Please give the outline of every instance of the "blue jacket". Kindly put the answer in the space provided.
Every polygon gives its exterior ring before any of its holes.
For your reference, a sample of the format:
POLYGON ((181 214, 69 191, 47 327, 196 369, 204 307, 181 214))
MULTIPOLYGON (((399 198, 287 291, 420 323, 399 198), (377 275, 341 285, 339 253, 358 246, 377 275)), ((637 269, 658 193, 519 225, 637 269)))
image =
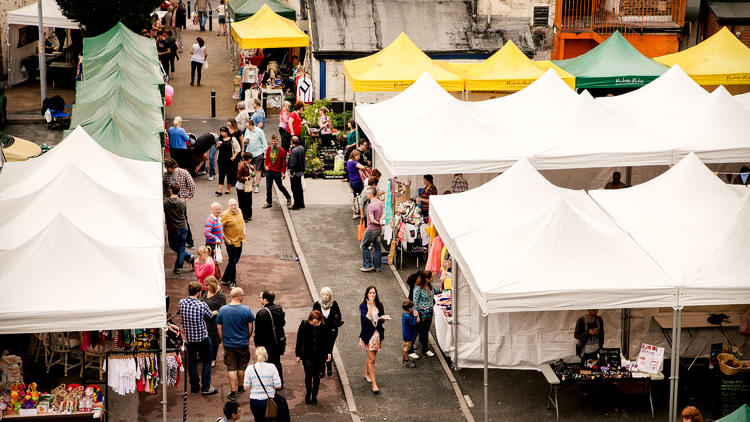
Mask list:
POLYGON ((402 337, 403 341, 408 342, 416 340, 416 329, 417 317, 411 313, 404 312, 402 315, 402 337))
MULTIPOLYGON (((360 338, 365 344, 369 344, 369 342, 376 330, 379 334, 381 342, 384 340, 384 334, 383 321, 379 320, 376 326, 374 326, 371 320, 367 318, 368 308, 366 303, 362 303, 360 306, 361 322, 361 327, 360 338)), ((378 309, 381 317, 384 313, 383 309, 378 309)))

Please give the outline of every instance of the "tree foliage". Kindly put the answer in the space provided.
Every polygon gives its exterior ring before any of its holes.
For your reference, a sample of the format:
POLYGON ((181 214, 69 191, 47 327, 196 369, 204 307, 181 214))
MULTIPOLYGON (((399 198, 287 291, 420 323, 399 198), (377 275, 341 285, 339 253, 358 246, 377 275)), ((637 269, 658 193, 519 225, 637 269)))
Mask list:
POLYGON ((137 33, 144 29, 149 29, 151 25, 151 17, 154 11, 161 4, 161 0, 55 0, 61 9, 64 16, 80 23, 83 29, 83 35, 89 37, 99 35, 112 28, 117 22, 121 22, 130 29, 137 33))

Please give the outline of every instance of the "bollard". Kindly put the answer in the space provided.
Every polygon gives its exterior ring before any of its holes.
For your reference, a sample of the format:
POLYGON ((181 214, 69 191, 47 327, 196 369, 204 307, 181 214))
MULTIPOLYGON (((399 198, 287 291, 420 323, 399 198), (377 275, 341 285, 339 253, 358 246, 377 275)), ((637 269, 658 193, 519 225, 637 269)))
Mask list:
POLYGON ((189 0, 187 2, 187 11, 186 20, 191 21, 192 21, 191 8, 191 1, 189 0))
POLYGON ((213 30, 212 25, 212 9, 209 9, 208 16, 209 31, 211 31, 213 30))
POLYGON ((215 90, 212 90, 211 93, 211 117, 214 118, 216 117, 216 94, 215 90))

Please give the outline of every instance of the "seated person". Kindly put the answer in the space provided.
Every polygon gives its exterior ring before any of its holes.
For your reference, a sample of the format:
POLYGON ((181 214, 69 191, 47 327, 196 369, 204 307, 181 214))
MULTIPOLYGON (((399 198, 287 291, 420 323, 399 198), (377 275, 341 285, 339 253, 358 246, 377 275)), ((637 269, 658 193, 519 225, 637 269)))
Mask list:
POLYGON ((612 176, 612 180, 605 185, 604 189, 619 189, 628 187, 627 185, 622 182, 621 181, 621 174, 619 171, 615 171, 612 176))
POLYGON ((576 351, 577 356, 581 357, 583 363, 590 359, 596 359, 599 351, 603 346, 604 340, 604 326, 603 319, 598 315, 598 309, 590 309, 586 314, 577 320, 574 332, 574 336, 577 340, 576 351))
POLYGON ((269 88, 278 88, 282 87, 283 83, 283 82, 282 78, 277 75, 277 71, 274 69, 270 69, 268 73, 268 78, 266 83, 266 87, 269 88))

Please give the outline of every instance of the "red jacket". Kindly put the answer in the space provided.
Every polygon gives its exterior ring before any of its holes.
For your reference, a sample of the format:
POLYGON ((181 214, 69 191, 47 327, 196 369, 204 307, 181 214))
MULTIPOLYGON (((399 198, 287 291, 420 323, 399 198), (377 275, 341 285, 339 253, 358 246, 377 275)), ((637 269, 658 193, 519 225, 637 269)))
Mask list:
POLYGON ((286 171, 287 159, 286 152, 283 148, 279 147, 279 151, 277 159, 274 166, 271 162, 271 158, 270 158, 272 146, 269 146, 266 152, 265 157, 265 165, 268 171, 273 171, 283 173, 286 171))

